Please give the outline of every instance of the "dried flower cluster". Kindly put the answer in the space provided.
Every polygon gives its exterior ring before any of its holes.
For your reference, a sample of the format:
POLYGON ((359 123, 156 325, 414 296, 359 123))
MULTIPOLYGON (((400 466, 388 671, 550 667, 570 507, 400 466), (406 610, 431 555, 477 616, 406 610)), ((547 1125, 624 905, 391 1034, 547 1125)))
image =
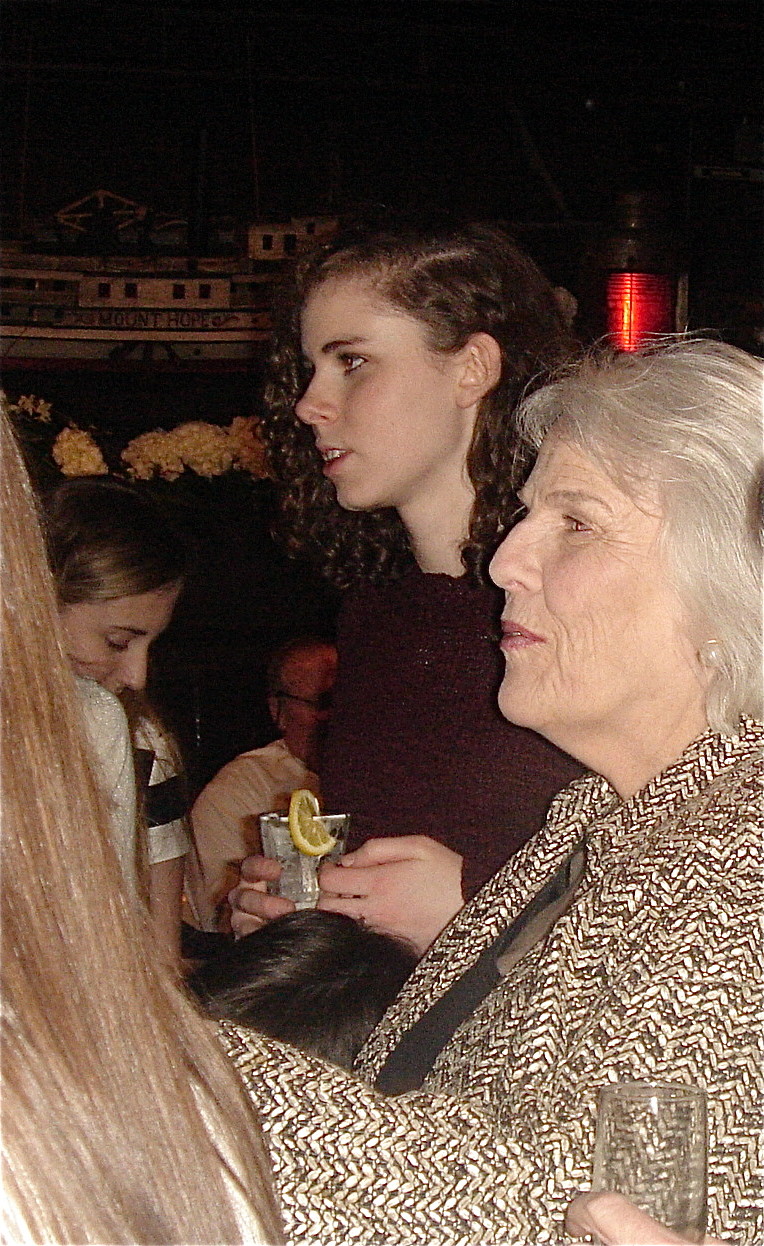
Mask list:
POLYGON ((127 465, 129 474, 138 479, 148 479, 157 474, 168 480, 177 479, 187 468, 201 476, 209 478, 218 476, 232 469, 244 470, 258 478, 265 478, 264 451, 256 431, 255 417, 236 417, 227 429, 201 421, 193 421, 182 424, 169 431, 158 430, 143 434, 133 439, 123 451, 121 457, 127 465))
POLYGON ((52 455, 63 475, 68 477, 102 475, 108 474, 108 466, 98 446, 92 436, 87 432, 68 425, 57 436, 52 447, 52 455))
MULTIPOLYGON (((45 423, 51 423, 52 405, 41 398, 31 395, 22 395, 15 404, 8 406, 9 413, 23 413, 41 421, 45 423)), ((7 401, 3 393, 3 402, 7 401)))
MULTIPOLYGON (((257 418, 240 416, 234 418, 228 428, 197 420, 184 423, 168 431, 160 429, 142 434, 131 440, 121 453, 127 474, 134 479, 147 480, 157 476, 170 481, 177 479, 187 470, 206 478, 216 477, 232 470, 245 472, 257 479, 267 478, 264 448, 258 436, 257 418)), ((46 447, 64 477, 109 474, 109 468, 100 447, 91 433, 68 422, 53 439, 51 404, 33 395, 21 396, 14 404, 9 404, 0 390, 0 396, 12 418, 51 426, 46 436, 46 447)))
POLYGON ((259 437, 256 418, 239 416, 234 418, 228 430, 230 439, 234 446, 234 463, 242 470, 247 471, 256 478, 265 478, 268 474, 265 459, 265 452, 263 444, 259 437))

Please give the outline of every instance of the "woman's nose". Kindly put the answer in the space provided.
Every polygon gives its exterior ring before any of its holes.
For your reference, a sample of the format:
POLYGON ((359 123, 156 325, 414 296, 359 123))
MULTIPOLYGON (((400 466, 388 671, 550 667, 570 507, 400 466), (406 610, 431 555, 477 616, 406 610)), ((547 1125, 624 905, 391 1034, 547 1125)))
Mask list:
POLYGON ((534 553, 534 543, 531 532, 526 526, 527 520, 523 520, 515 525, 506 536, 494 554, 489 566, 489 577, 500 588, 509 591, 519 586, 531 587, 539 575, 538 559, 534 553))
POLYGON ((148 651, 131 645, 121 658, 118 675, 122 685, 135 691, 141 691, 145 688, 147 680, 148 651))
POLYGON ((295 412, 299 420, 309 425, 314 425, 329 421, 336 418, 337 412, 336 406, 331 400, 326 390, 318 381, 314 375, 305 391, 295 406, 295 412))

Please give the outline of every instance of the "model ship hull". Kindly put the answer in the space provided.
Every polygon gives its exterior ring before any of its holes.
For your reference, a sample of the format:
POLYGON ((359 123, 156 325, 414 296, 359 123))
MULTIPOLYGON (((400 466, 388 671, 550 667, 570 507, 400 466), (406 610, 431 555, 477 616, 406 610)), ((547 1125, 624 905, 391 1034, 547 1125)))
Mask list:
POLYGON ((248 368, 260 359, 270 331, 269 293, 274 277, 235 266, 198 261, 191 267, 187 261, 141 263, 133 257, 103 261, 82 257, 51 257, 2 255, 2 297, 0 311, 0 348, 4 367, 52 367, 69 366, 122 367, 145 363, 172 368, 248 368))
POLYGON ((157 219, 149 230, 147 207, 106 190, 99 190, 59 210, 54 216, 59 246, 50 254, 13 241, 0 248, 0 355, 4 367, 41 368, 80 367, 121 369, 144 365, 171 370, 246 370, 260 362, 270 334, 270 295, 283 261, 336 230, 336 218, 316 216, 250 224, 243 230, 230 222, 227 229, 209 227, 206 247, 200 255, 190 244, 188 223, 180 218, 157 219), (64 236, 77 242, 77 254, 65 253, 60 245, 64 236), (141 245, 149 240, 148 255, 141 245))

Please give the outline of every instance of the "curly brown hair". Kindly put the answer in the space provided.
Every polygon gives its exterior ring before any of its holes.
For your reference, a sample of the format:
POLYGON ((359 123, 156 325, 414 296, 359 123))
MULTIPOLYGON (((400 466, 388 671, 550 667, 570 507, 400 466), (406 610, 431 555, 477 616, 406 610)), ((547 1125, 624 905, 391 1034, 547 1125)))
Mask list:
POLYGON ((500 228, 483 224, 460 224, 438 221, 350 225, 297 260, 283 285, 275 312, 273 343, 268 364, 262 432, 278 501, 275 531, 290 552, 307 557, 340 589, 362 581, 377 583, 401 574, 414 560, 407 534, 396 510, 346 511, 339 506, 331 483, 324 477, 312 430, 297 418, 294 407, 311 379, 301 351, 300 316, 308 296, 325 281, 336 278, 361 278, 382 299, 423 325, 430 350, 444 354, 457 353, 474 333, 488 332, 500 346, 502 362, 499 383, 482 399, 466 465, 475 493, 462 560, 468 575, 480 583, 485 579, 484 566, 515 503, 512 464, 515 446, 513 413, 521 394, 544 379, 545 373, 576 353, 576 343, 561 313, 552 287, 535 264, 500 228))

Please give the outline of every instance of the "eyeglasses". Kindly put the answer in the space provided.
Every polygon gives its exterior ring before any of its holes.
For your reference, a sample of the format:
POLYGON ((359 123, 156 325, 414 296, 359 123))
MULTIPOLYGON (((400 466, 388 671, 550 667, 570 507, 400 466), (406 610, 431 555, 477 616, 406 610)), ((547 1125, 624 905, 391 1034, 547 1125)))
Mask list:
POLYGON ((298 702, 309 706, 317 711, 321 712, 329 710, 332 704, 332 692, 328 691, 320 694, 317 698, 311 699, 303 697, 282 690, 275 693, 276 699, 286 699, 298 702))

